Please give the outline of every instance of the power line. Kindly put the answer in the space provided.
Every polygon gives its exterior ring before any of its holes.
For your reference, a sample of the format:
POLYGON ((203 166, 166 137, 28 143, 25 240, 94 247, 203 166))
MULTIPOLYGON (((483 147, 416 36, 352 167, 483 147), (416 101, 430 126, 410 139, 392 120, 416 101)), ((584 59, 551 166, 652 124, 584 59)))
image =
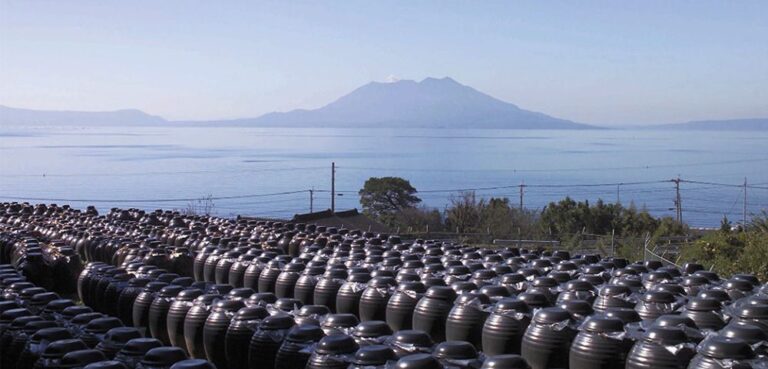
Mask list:
MULTIPOLYGON (((716 186, 723 187, 743 188, 746 186, 743 184, 732 184, 713 182, 686 180, 681 179, 680 181, 684 183, 696 184, 716 186)), ((747 188, 768 189, 768 187, 762 187, 751 185, 746 185, 747 188)))
POLYGON ((302 190, 298 191, 292 191, 271 193, 259 194, 253 194, 229 196, 211 197, 183 198, 140 199, 77 199, 55 198, 42 198, 30 197, 8 196, 0 196, 2 198, 13 200, 47 201, 68 202, 112 203, 158 203, 179 202, 183 202, 203 200, 225 200, 251 198, 286 195, 301 193, 306 193, 308 190, 302 190))
POLYGON ((50 174, 46 173, 36 174, 3 174, 4 177, 92 177, 112 177, 135 176, 160 175, 200 174, 221 173, 247 173, 272 172, 306 170, 314 170, 325 169, 325 167, 291 167, 287 168, 265 168, 251 169, 243 168, 233 169, 211 170, 181 171, 162 171, 140 172, 114 173, 56 173, 50 174))
POLYGON ((760 162, 768 161, 768 158, 757 158, 755 159, 734 160, 711 162, 705 162, 681 164, 640 165, 634 166, 610 167, 554 168, 532 169, 521 168, 501 169, 497 168, 491 169, 445 169, 423 168, 393 168, 371 167, 341 166, 336 167, 340 169, 367 170, 394 171, 442 172, 456 172, 479 171, 493 171, 516 172, 562 172, 585 171, 622 170, 653 169, 654 168, 677 168, 715 165, 760 162))

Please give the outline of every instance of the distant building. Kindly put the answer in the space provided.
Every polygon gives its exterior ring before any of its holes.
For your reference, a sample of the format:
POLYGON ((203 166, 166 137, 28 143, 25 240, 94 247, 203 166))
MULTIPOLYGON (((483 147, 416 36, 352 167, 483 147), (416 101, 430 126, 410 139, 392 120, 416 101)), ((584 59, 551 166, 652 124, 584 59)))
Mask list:
POLYGON ((291 222, 298 223, 313 223, 319 225, 339 228, 356 229, 378 233, 392 233, 391 229, 361 213, 357 209, 353 209, 344 211, 338 211, 334 213, 329 209, 323 211, 301 214, 296 214, 291 220, 291 222))

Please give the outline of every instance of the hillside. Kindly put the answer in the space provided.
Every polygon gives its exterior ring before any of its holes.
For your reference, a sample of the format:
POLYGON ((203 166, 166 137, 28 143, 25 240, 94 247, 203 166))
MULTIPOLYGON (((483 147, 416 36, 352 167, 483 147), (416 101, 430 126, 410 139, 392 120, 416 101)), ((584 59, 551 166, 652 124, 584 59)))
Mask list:
POLYGON ((0 105, 0 125, 11 126, 72 126, 76 125, 81 126, 89 125, 112 126, 153 125, 167 123, 167 121, 161 117, 150 115, 139 110, 132 109, 100 112, 67 111, 37 110, 13 108, 0 105))
POLYGON ((649 129, 678 130, 701 130, 724 131, 764 131, 768 130, 768 118, 756 118, 754 119, 740 119, 718 120, 713 120, 693 121, 682 123, 660 125, 648 126, 642 128, 649 129))
POLYGON ((269 113, 257 118, 231 120, 218 122, 224 124, 293 127, 375 127, 398 128, 481 128, 526 129, 585 129, 594 127, 522 109, 512 104, 500 100, 457 82, 450 78, 437 79, 428 77, 420 82, 403 80, 392 83, 371 82, 327 105, 317 109, 269 113))

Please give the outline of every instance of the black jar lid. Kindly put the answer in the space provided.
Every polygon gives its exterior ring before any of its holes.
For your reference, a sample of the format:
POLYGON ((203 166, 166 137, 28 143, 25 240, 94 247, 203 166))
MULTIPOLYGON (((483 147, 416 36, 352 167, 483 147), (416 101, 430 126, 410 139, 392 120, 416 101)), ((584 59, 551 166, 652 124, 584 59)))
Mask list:
POLYGON ((213 364, 206 360, 198 359, 188 359, 177 362, 172 365, 170 369, 217 369, 213 364))
POLYGON ((37 316, 27 315, 29 316, 23 316, 16 318, 11 321, 10 325, 7 329, 10 331, 16 331, 24 328, 27 323, 35 322, 40 321, 44 321, 43 317, 37 316))
POLYGON ((691 275, 683 278, 681 282, 681 285, 685 287, 694 286, 700 286, 705 285, 710 283, 710 280, 702 276, 691 275))
POLYGON ((111 329, 124 326, 121 320, 117 318, 113 317, 102 317, 90 321, 85 327, 85 331, 91 333, 105 333, 111 329))
POLYGON ((150 282, 145 286, 144 287, 143 291, 146 292, 157 292, 168 285, 169 284, 165 282, 161 282, 153 281, 154 282, 150 282))
POLYGON ((580 316, 584 317, 590 315, 594 312, 592 305, 588 302, 583 300, 567 300, 561 302, 558 306, 564 309, 574 316, 580 316))
POLYGON ((104 317, 105 315, 101 313, 97 312, 89 312, 87 313, 82 313, 77 315, 70 320, 71 323, 77 325, 87 325, 90 321, 104 317))
POLYGON ((664 327, 680 327, 685 326, 691 328, 697 328, 695 322, 690 318, 686 316, 675 314, 667 314, 659 317, 653 321, 653 326, 664 327))
POLYGON ((194 300, 196 304, 201 304, 210 305, 214 303, 216 301, 223 298, 223 296, 218 294, 204 294, 199 296, 194 300))
POLYGON ((54 292, 43 292, 34 294, 30 300, 30 305, 38 306, 42 306, 46 305, 50 302, 56 300, 61 299, 59 295, 54 292))
POLYGON ((415 281, 410 281, 406 282, 399 283, 398 290, 405 291, 410 291, 418 293, 423 293, 427 290, 426 289, 425 285, 421 282, 415 281))
POLYGON ((560 284, 554 278, 544 276, 546 277, 539 277, 535 278, 532 284, 534 287, 538 287, 553 288, 558 286, 560 284))
POLYGON ((392 287, 397 285, 395 278, 390 276, 376 276, 366 283, 370 287, 379 288, 383 288, 392 287))
POLYGON ((453 302, 456 298, 456 292, 452 288, 445 286, 431 286, 425 294, 425 297, 443 300, 450 302, 453 302))
POLYGON ((128 286, 131 287, 143 287, 147 285, 147 284, 151 282, 151 279, 142 277, 138 277, 140 278, 133 278, 128 281, 128 286))
POLYGON ((344 334, 334 334, 334 335, 323 337, 319 342, 315 350, 320 354, 343 354, 352 353, 358 350, 358 345, 352 337, 344 334))
POLYGON ((730 296, 728 295, 726 291, 719 289, 710 289, 712 290, 707 290, 701 291, 698 295, 698 297, 711 298, 715 299, 722 302, 729 301, 731 300, 730 296))
POLYGON ((768 319, 768 305, 746 305, 739 309, 737 315, 739 318, 746 319, 764 320, 768 319))
POLYGON ((136 338, 127 342, 125 346, 122 348, 121 352, 129 356, 137 357, 143 355, 150 350, 162 346, 162 342, 156 339, 152 338, 136 338))
POLYGON ((621 320, 626 324, 636 322, 638 322, 642 320, 637 311, 631 308, 611 307, 604 311, 605 316, 609 317, 613 317, 617 318, 621 320))
POLYGON ((184 290, 184 287, 177 285, 169 285, 161 288, 158 294, 158 297, 174 297, 184 290))
POLYGON ((259 319, 263 319, 269 316, 269 312, 264 307, 258 306, 247 306, 239 309, 233 318, 234 321, 251 320, 259 319))
POLYGON ((408 344, 413 345, 419 347, 431 347, 434 343, 429 335, 425 332, 418 330, 402 330, 394 333, 392 337, 393 337, 393 341, 402 344, 408 344))
POLYGON ((354 364, 362 366, 374 366, 383 365, 392 360, 396 360, 396 355, 393 349, 385 345, 371 345, 360 348, 355 354, 353 361, 354 364))
POLYGON ((686 305, 686 309, 693 311, 705 312, 721 310, 722 304, 718 300, 711 298, 696 297, 688 301, 686 305))
POLYGON ((178 301, 192 301, 203 294, 203 291, 199 289, 195 288, 188 288, 179 292, 174 298, 178 301))
POLYGON ((137 328, 131 327, 118 327, 110 329, 105 336, 105 341, 109 341, 117 343, 126 343, 131 340, 137 338, 141 338, 142 336, 141 332, 137 328))
POLYGON ((594 290, 594 288, 593 284, 587 281, 581 280, 574 280, 566 283, 565 288, 565 290, 570 291, 590 291, 594 290))
POLYGON ((119 361, 113 360, 98 361, 100 362, 91 363, 85 366, 84 369, 128 369, 125 364, 119 361))
POLYGON ((661 291, 670 293, 674 295, 679 295, 681 296, 686 294, 684 287, 678 284, 672 283, 660 283, 652 287, 652 291, 661 291))
POLYGON ((595 316, 588 319, 583 325, 583 329, 589 332, 600 333, 620 332, 624 330, 624 322, 619 318, 595 316))
POLYGON ((537 311, 534 316, 534 321, 541 324, 550 324, 557 323, 562 321, 571 320, 571 314, 566 310, 559 307, 550 307, 548 308, 543 308, 537 311))
MULTIPOLYGON (((72 334, 66 328, 58 327, 51 327, 38 330, 29 340, 37 342, 46 341, 51 342, 63 339, 68 339, 72 338, 72 334)), ((28 323, 33 324, 38 322, 28 323)))
POLYGON ((193 278, 189 277, 180 277, 173 279, 170 283, 173 285, 184 287, 188 287, 192 285, 195 282, 193 278))
POLYGON ((40 357, 48 359, 55 358, 61 358, 67 353, 74 351, 88 349, 88 347, 81 339, 77 338, 73 339, 72 338, 68 339, 64 339, 55 341, 49 344, 44 351, 40 357))
POLYGON ((671 345, 675 345, 688 342, 688 337, 681 327, 665 326, 653 326, 647 330, 643 338, 646 341, 666 346, 671 345))
POLYGON ((362 283, 367 283, 371 278, 371 277, 370 273, 352 273, 347 277, 347 281, 349 282, 362 283))
POLYGON ((82 350, 72 351, 64 355, 61 360, 61 367, 65 368, 82 367, 88 364, 102 361, 107 360, 106 356, 101 351, 93 349, 84 349, 82 350))
POLYGON ((503 355, 492 356, 486 359, 481 369, 529 369, 530 367, 524 358, 518 355, 510 354, 503 355))
POLYGON ((215 303, 213 310, 215 312, 236 312, 245 306, 242 300, 220 300, 215 303))
POLYGON ((44 293, 48 292, 45 288, 39 287, 28 287, 20 291, 20 296, 22 300, 31 300, 35 295, 44 293))
POLYGON ((75 306, 71 306, 64 309, 61 313, 66 320, 70 320, 77 316, 81 314, 88 313, 92 313, 93 309, 87 306, 83 305, 77 305, 75 306))
POLYGON ((732 323, 723 328, 719 331, 719 335, 731 338, 737 338, 745 341, 751 344, 759 342, 768 341, 768 334, 760 327, 754 324, 748 323, 732 323))
POLYGON ((481 293, 473 292, 464 292, 458 296, 454 303, 458 305, 470 303, 478 302, 482 304, 490 304, 491 302, 490 298, 486 295, 481 293))
POLYGON ((517 273, 509 273, 502 276, 501 281, 502 284, 513 284, 520 283, 526 281, 525 276, 517 273))
POLYGON ((725 283, 724 287, 729 290, 735 290, 743 292, 749 292, 753 290, 755 286, 749 281, 742 279, 731 279, 725 283))
POLYGON ((504 286, 498 285, 488 285, 481 288, 479 292, 484 295, 491 298, 507 297, 511 295, 509 289, 504 286))
POLYGON ((648 291, 641 298, 643 302, 650 303, 674 303, 676 300, 674 295, 668 292, 662 291, 648 291))
POLYGON ((323 322, 323 326, 338 327, 353 327, 359 324, 359 319, 353 314, 346 313, 342 314, 331 314, 327 315, 323 322))
POLYGON ((520 312, 528 312, 531 310, 525 302, 513 297, 507 297, 509 298, 504 298, 498 301, 495 306, 494 310, 502 311, 505 310, 512 310, 520 312))
POLYGON ((444 368, 436 358, 429 354, 415 354, 413 355, 409 355, 402 358, 397 362, 396 367, 398 369, 440 369, 444 368))
POLYGON ((324 337, 324 332, 319 326, 312 324, 303 324, 298 326, 293 327, 288 333, 286 339, 293 342, 314 342, 318 341, 324 337))
POLYGON ((750 346, 746 341, 736 338, 730 338, 718 335, 715 335, 708 338, 699 345, 698 353, 716 359, 731 359, 740 360, 753 358, 755 354, 750 346))
POLYGON ((66 308, 71 306, 75 306, 75 304, 72 300, 68 299, 55 299, 48 302, 45 307, 45 311, 50 312, 61 312, 66 308))
POLYGON ((536 292, 525 292, 518 295, 517 299, 524 302, 531 307, 543 307, 550 306, 550 302, 547 296, 542 293, 536 292))
POLYGON ((151 366, 168 367, 177 362, 187 359, 186 353, 180 347, 164 346, 150 349, 144 356, 140 363, 145 366, 151 366))
POLYGON ((282 313, 280 314, 274 315, 266 317, 261 321, 259 325, 260 329, 271 330, 275 330, 288 329, 292 327, 295 323, 293 317, 287 314, 282 313))
POLYGON ((437 358, 442 359, 463 360, 478 358, 478 353, 475 347, 471 343, 464 341, 446 341, 438 344, 435 348, 433 353, 437 358))
POLYGON ((386 322, 382 321, 374 320, 359 323, 354 329, 352 334, 357 337, 372 338, 384 336, 392 334, 392 330, 386 322))
POLYGON ((278 298, 274 294, 269 292, 263 293, 253 293, 247 300, 248 305, 266 304, 272 304, 276 302, 278 298))

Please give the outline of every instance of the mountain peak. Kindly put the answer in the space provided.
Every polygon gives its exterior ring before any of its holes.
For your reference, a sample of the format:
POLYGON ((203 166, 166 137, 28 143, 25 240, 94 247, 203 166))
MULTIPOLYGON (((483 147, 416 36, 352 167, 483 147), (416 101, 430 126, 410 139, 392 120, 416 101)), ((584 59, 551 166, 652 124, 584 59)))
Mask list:
POLYGON ((529 129, 582 129, 590 126, 552 117, 539 113, 521 109, 514 105, 495 98, 460 83, 449 77, 438 78, 428 77, 418 82, 411 80, 396 80, 390 77, 389 82, 372 82, 360 87, 329 104, 318 109, 310 110, 298 110, 282 113, 270 113, 255 119, 239 120, 256 124, 301 127, 369 127, 412 128, 484 128, 529 129))
POLYGON ((433 83, 440 83, 455 84, 460 85, 459 83, 450 77, 446 76, 447 77, 440 78, 428 77, 424 79, 420 82, 421 84, 428 83, 426 84, 433 83))

